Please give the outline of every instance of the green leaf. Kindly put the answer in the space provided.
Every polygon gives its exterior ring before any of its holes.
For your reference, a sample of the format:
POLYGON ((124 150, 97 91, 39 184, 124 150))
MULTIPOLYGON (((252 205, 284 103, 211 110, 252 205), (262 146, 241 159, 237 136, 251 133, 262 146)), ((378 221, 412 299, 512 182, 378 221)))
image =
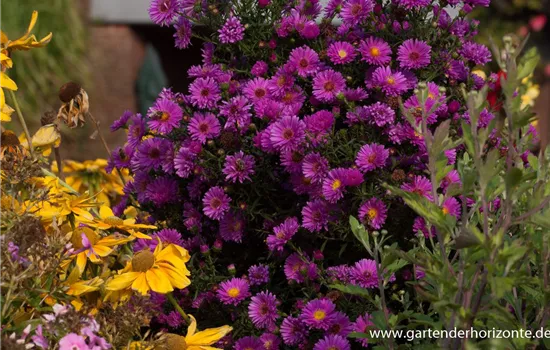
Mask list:
POLYGON ((481 244, 481 242, 472 231, 465 227, 464 227, 458 236, 455 240, 455 245, 456 249, 462 249, 477 246, 477 245, 481 244))
POLYGON ((523 173, 521 169, 517 168, 514 167, 507 172, 505 176, 505 182, 508 188, 513 189, 521 182, 523 173))
POLYGON ((371 251, 370 246, 369 235, 365 228, 355 217, 351 216, 350 215, 349 220, 349 221, 352 232, 359 242, 361 242, 367 251, 372 254, 371 251))
POLYGON ((463 120, 462 122, 461 120, 461 129, 463 132, 463 138, 466 149, 469 154, 473 156, 475 154, 474 141, 472 133, 471 126, 463 120))
POLYGON ((519 65, 518 70, 517 80, 520 81, 533 73, 540 60, 540 56, 536 47, 533 47, 525 53, 520 61, 519 65))
POLYGON ((365 297, 369 299, 373 298, 372 297, 371 292, 367 289, 354 285, 353 285, 332 284, 328 287, 334 289, 335 289, 345 293, 348 294, 365 297))

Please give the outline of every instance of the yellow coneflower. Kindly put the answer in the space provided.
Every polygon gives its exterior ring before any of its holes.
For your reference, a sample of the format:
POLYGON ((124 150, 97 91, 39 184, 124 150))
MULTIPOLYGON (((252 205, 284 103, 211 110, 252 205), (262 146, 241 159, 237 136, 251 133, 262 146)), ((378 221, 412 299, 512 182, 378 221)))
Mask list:
POLYGON ((158 293, 165 294, 171 292, 176 288, 181 289, 187 287, 190 283, 189 277, 190 273, 185 264, 190 258, 189 253, 184 248, 171 244, 163 248, 162 244, 160 240, 153 253, 147 248, 136 253, 123 270, 105 285, 107 290, 123 290, 131 288, 143 295, 147 295, 151 290, 158 293))
MULTIPOLYGON (((139 236, 139 232, 134 231, 136 230, 143 229, 156 229, 157 227, 153 225, 141 224, 135 224, 136 220, 132 218, 127 219, 123 219, 118 217, 114 215, 112 209, 106 206, 101 206, 99 212, 99 218, 94 218, 92 222, 88 223, 89 226, 104 230, 114 228, 127 231, 132 232, 139 236)), ((147 236, 145 237, 137 237, 140 238, 150 238, 147 236)))
POLYGON ((195 319, 192 315, 189 315, 191 322, 188 328, 187 335, 185 336, 169 333, 162 336, 159 342, 159 348, 163 350, 180 350, 184 349, 189 350, 223 350, 211 346, 232 331, 232 327, 226 325, 221 327, 208 329, 197 332, 197 323, 195 319))

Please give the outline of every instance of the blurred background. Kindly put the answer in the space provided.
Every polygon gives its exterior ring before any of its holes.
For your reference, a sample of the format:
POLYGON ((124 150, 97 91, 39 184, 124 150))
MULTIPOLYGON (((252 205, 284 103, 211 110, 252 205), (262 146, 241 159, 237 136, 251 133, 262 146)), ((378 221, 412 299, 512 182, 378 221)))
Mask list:
MULTIPOLYGON (((32 130, 36 130, 40 124, 39 119, 45 111, 59 108, 60 103, 57 97, 59 87, 70 80, 82 85, 89 95, 91 112, 100 122, 111 148, 121 144, 125 138, 122 132, 113 133, 109 131, 110 124, 126 110, 145 113, 163 86, 171 86, 176 91, 186 91, 188 80, 186 72, 189 67, 200 63, 201 43, 194 41, 190 49, 184 51, 174 48, 173 29, 154 25, 150 22, 147 10, 150 0, 3 0, 1 4, 1 28, 11 37, 18 37, 26 30, 33 9, 39 11, 38 23, 34 30, 37 37, 42 37, 51 31, 55 35, 47 48, 23 53, 16 52, 13 57, 16 63, 9 75, 20 85, 17 95, 26 118, 32 130)), ((480 22, 480 31, 485 41, 491 36, 497 40, 507 33, 513 33, 518 39, 531 33, 530 46, 537 46, 542 58, 534 80, 540 86, 540 95, 537 101, 536 110, 538 114, 550 117, 550 6, 550 0, 493 0, 491 7, 482 9, 473 14, 480 22)), ((63 158, 81 160, 107 156, 98 142, 82 142, 93 134, 93 127, 88 123, 83 129, 64 133, 61 149, 63 158)), ((10 127, 19 128, 15 120, 10 127)))

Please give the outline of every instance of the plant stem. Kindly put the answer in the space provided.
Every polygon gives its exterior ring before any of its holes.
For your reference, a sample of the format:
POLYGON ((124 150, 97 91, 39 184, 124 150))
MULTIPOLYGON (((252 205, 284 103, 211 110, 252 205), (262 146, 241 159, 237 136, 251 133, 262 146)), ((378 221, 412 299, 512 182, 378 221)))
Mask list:
POLYGON ((98 135, 104 147, 107 152, 109 157, 111 156, 111 152, 106 141, 103 136, 100 129, 100 124, 93 116, 90 112, 86 112, 86 116, 90 118, 94 124, 96 128, 98 135))
POLYGON ((15 108, 16 113, 18 117, 19 121, 22 126, 27 139, 28 144, 30 153, 32 158, 34 158, 34 149, 32 143, 32 138, 24 118, 21 111, 19 104, 14 92, 12 90, 8 90, 10 97, 15 108))
POLYGON ((166 294, 166 295, 168 299, 172 304, 178 312, 181 315, 188 325, 192 322, 191 321, 189 317, 179 305, 174 297, 172 293, 171 293, 166 294))
POLYGON ((65 179, 62 167, 62 163, 60 151, 58 147, 53 147, 54 149, 54 153, 58 169, 59 177, 60 179, 64 181, 65 179))

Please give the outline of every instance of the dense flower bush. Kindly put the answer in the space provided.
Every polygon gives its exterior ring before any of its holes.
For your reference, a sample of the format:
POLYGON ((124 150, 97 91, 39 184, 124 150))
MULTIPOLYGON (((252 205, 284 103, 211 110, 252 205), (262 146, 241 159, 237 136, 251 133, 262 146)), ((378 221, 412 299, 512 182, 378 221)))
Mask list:
MULTIPOLYGON (((461 133, 461 121, 470 121, 462 92, 490 86, 493 93, 492 103, 480 112, 479 125, 487 128, 500 108, 500 78, 495 74, 487 78, 472 69, 491 61, 490 49, 474 42, 478 23, 466 16, 475 7, 488 5, 489 1, 371 0, 331 0, 323 9, 318 1, 245 0, 237 2, 153 0, 149 11, 153 21, 162 26, 175 26, 175 46, 186 49, 195 37, 203 41, 203 63, 188 70, 193 81, 185 93, 164 89, 146 115, 126 113, 112 125, 112 130, 127 129, 127 142, 113 153, 109 167, 130 170, 134 178, 124 187, 125 196, 114 212, 118 215, 134 200, 150 214, 149 221, 168 228, 159 240, 184 246, 194 256, 189 263, 194 282, 179 298, 179 303, 206 321, 231 323, 236 331, 224 344, 235 349, 272 349, 280 346, 321 349, 343 349, 368 344, 367 339, 347 340, 351 332, 363 332, 372 324, 370 314, 377 303, 364 303, 329 288, 332 283, 349 284, 357 288, 379 289, 389 297, 387 307, 396 312, 409 305, 401 296, 406 281, 424 276, 420 268, 412 278, 410 269, 398 264, 380 271, 378 262, 366 256, 362 245, 350 233, 348 217, 354 214, 369 231, 385 229, 393 234, 390 243, 405 248, 414 246, 419 237, 433 238, 436 230, 383 187, 383 182, 434 201, 434 190, 449 194, 436 207, 446 218, 459 218, 465 204, 453 190, 461 183, 454 165, 464 148, 451 146, 442 151, 440 184, 427 177, 429 149, 419 128, 424 117, 428 131, 445 122, 454 137, 461 133), (425 98, 413 93, 424 80, 425 98)), ((159 314, 154 321, 161 328, 176 332, 185 323, 163 298, 159 298, 159 314)), ((133 251, 140 251, 145 243, 137 240, 133 251)))

